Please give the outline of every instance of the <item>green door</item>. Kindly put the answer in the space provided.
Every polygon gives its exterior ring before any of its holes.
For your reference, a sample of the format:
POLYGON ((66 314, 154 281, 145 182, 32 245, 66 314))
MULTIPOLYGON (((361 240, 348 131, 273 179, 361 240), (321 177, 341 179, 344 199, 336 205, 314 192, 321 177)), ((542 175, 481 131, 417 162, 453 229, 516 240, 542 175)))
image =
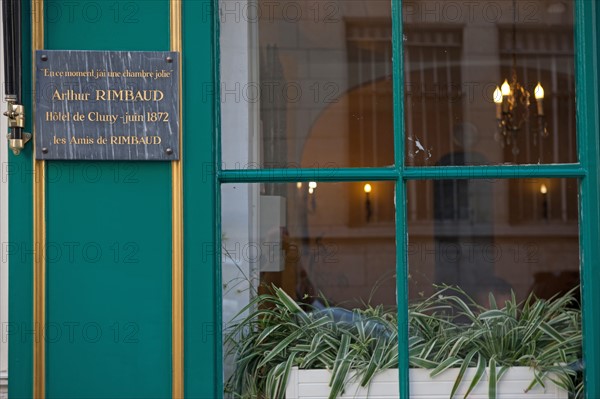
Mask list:
MULTIPOLYGON (((15 205, 10 211, 10 398, 161 398, 176 397, 217 398, 215 384, 215 311, 215 275, 211 245, 215 223, 213 160, 214 113, 213 109, 212 2, 149 1, 76 2, 36 1, 23 3, 23 81, 25 93, 32 93, 32 49, 182 51, 182 162, 100 162, 34 161, 31 143, 20 156, 11 156, 10 201, 15 205)), ((32 130, 32 96, 26 100, 28 132, 32 130)))

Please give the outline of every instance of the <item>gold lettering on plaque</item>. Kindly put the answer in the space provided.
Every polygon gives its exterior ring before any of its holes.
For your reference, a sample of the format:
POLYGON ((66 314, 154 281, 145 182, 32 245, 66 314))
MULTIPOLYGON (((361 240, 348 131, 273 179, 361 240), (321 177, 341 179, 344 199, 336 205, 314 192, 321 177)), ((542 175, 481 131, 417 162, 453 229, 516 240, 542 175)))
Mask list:
POLYGON ((90 93, 75 92, 74 90, 68 90, 62 93, 57 90, 55 90, 52 97, 52 100, 57 101, 88 101, 89 99, 90 93))
POLYGON ((96 90, 96 101, 125 101, 129 102, 140 101, 150 102, 148 101, 160 102, 164 97, 164 93, 160 90, 142 90, 138 91, 128 90, 96 90))

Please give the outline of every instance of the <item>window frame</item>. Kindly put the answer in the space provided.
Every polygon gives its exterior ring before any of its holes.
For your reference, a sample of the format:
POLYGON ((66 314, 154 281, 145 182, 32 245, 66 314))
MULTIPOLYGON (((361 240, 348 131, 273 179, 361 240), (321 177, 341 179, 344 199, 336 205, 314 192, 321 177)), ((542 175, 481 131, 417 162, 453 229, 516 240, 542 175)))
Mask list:
MULTIPOLYGON (((397 278, 398 309, 408 309, 408 289, 407 183, 412 180, 501 179, 547 178, 577 178, 580 184, 579 192, 580 260, 582 303, 586 398, 600 398, 600 342, 594 340, 594 331, 600 331, 600 268, 594 267, 594 259, 600 259, 600 175, 596 164, 600 160, 598 60, 597 23, 600 11, 595 1, 574 0, 576 113, 578 164, 452 166, 410 167, 405 165, 404 79, 402 0, 391 0, 394 98, 394 151, 395 163, 393 167, 300 169, 295 165, 289 169, 222 169, 221 144, 221 100, 219 90, 215 92, 217 129, 215 141, 216 175, 215 183, 216 195, 215 214, 217 221, 215 232, 215 248, 221 248, 221 185, 231 183, 272 183, 394 181, 396 192, 396 274, 405 278, 397 278)), ((400 397, 409 398, 409 367, 408 350, 399 353, 400 397)), ((216 24, 214 42, 216 65, 216 88, 220 88, 219 0, 215 0, 216 24)), ((408 312, 398 311, 399 348, 408 348, 408 312)), ((217 333, 218 386, 222 388, 222 337, 217 333)), ((214 257, 218 287, 222 287, 220 257, 214 257)), ((217 288, 217 317, 222 326, 221 289, 217 288)))

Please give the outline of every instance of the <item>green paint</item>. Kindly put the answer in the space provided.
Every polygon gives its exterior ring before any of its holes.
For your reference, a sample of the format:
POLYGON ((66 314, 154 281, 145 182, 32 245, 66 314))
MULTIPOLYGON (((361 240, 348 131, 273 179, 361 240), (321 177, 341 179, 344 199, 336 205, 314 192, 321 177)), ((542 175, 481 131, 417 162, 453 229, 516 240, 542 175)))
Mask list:
MULTIPOLYGON (((224 326, 222 301, 223 295, 222 260, 221 256, 222 248, 222 241, 223 233, 221 223, 221 200, 222 192, 221 188, 220 171, 218 167, 214 177, 215 187, 215 201, 214 206, 215 224, 216 228, 214 236, 215 242, 214 253, 219 255, 214 257, 213 262, 216 274, 216 286, 219 288, 215 290, 216 313, 215 318, 219 326, 224 326)), ((215 165, 223 165, 222 161, 221 110, 221 94, 219 89, 221 80, 220 75, 221 66, 220 57, 220 35, 219 12, 213 12, 214 50, 214 66, 215 108, 214 112, 215 118, 215 141, 214 145, 215 165)), ((224 355, 224 338, 220 327, 216 337, 216 351, 215 355, 216 367, 216 384, 215 391, 216 397, 221 396, 224 384, 224 377, 222 360, 224 355)), ((218 9, 218 0, 214 0, 215 9, 218 9)))
POLYGON ((598 162, 600 158, 600 140, 598 129, 600 122, 598 117, 599 107, 598 89, 599 91, 598 60, 597 23, 600 17, 596 1, 581 0, 576 2, 576 38, 577 74, 576 79, 578 99, 577 108, 580 162, 589 174, 581 181, 580 194, 580 218, 581 266, 583 317, 584 355, 586 378, 586 397, 591 399, 600 397, 600 345, 596 336, 600 330, 600 269, 598 269, 600 229, 600 214, 598 208, 600 201, 600 175, 598 171, 598 162))
MULTIPOLYGON (((171 169, 170 163, 78 162, 47 162, 47 322, 49 326, 46 362, 47 398, 165 398, 171 395, 171 169)), ((169 50, 169 0, 151 2, 137 1, 74 3, 50 1, 45 4, 46 14, 45 40, 47 49, 94 50, 169 50)))
POLYGON ((247 183, 270 182, 306 182, 310 181, 333 182, 360 181, 368 180, 371 181, 396 181, 400 176, 399 171, 393 167, 385 168, 341 168, 332 166, 315 169, 254 169, 224 170, 219 172, 220 180, 223 183, 238 183, 242 182, 247 183))
POLYGON ((315 169, 256 169, 224 170, 219 172, 220 182, 227 183, 292 182, 320 181, 325 182, 370 181, 394 181, 402 178, 406 180, 417 180, 430 179, 434 180, 453 179, 471 179, 475 178, 496 179, 531 178, 580 178, 586 176, 586 169, 578 164, 566 164, 564 165, 499 165, 477 166, 445 166, 423 167, 406 167, 399 165, 395 168, 391 167, 375 168, 339 168, 335 167, 315 169))
POLYGON ((220 340, 220 292, 217 274, 220 269, 216 237, 218 214, 215 156, 217 115, 215 95, 218 86, 215 79, 216 39, 213 20, 218 15, 212 1, 185 1, 183 5, 184 48, 183 57, 184 106, 183 145, 185 223, 184 227, 185 247, 184 269, 185 281, 185 392, 187 398, 210 399, 221 397, 221 358, 216 354, 221 350, 216 347, 220 340))
POLYGON ((47 209, 47 325, 47 398, 164 398, 170 396, 171 328, 171 239, 170 235, 171 213, 171 196, 169 188, 169 171, 165 164, 153 163, 142 164, 96 163, 73 162, 48 164, 47 209))
POLYGON ((137 1, 122 0, 106 2, 68 2, 57 0, 45 0, 44 4, 45 28, 45 40, 47 49, 62 50, 79 50, 164 51, 169 50, 170 39, 169 12, 169 0, 137 1))
POLYGON ((575 164, 556 165, 548 164, 540 165, 499 165, 477 166, 458 166, 436 167, 412 167, 406 168, 403 175, 406 180, 413 180, 432 179, 436 180, 451 179, 514 179, 519 178, 523 179, 538 178, 574 178, 586 176, 586 171, 581 165, 575 164))
MULTIPOLYGON (((409 381, 408 324, 408 300, 409 296, 408 283, 408 256, 405 250, 408 245, 408 237, 406 217, 407 202, 406 193, 407 189, 405 177, 406 169, 404 164, 405 156, 404 80, 403 26, 401 1, 392 1, 393 53, 394 83, 394 156, 396 168, 400 173, 399 179, 396 183, 395 195, 396 213, 396 275, 398 310, 398 334, 400 353, 398 358, 399 362, 399 381, 409 381)), ((409 383, 400 383, 400 397, 409 397, 409 383)))

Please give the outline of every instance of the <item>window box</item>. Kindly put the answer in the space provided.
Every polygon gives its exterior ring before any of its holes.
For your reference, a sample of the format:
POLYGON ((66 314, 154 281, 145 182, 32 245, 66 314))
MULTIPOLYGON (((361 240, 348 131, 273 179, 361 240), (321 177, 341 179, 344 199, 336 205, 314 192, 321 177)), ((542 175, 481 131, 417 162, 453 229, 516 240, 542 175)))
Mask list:
MULTIPOLYGON (((534 377, 532 370, 526 367, 513 367, 503 376, 498 385, 498 399, 568 399, 568 393, 557 386, 547 379, 545 388, 538 385, 525 394, 525 391, 530 384, 534 377)), ((329 395, 329 384, 332 373, 328 370, 301 370, 297 368, 293 368, 289 378, 286 393, 286 399, 327 399, 329 395)), ((451 369, 434 378, 430 378, 430 370, 420 369, 410 369, 410 385, 411 399, 448 399, 459 369, 451 369)), ((399 386, 399 375, 397 369, 388 369, 378 374, 374 379, 369 388, 362 388, 355 382, 348 383, 345 393, 339 399, 352 398, 387 399, 398 398, 399 386)), ((468 399, 488 399, 488 382, 485 375, 469 396, 468 399)), ((463 381, 455 397, 462 399, 468 388, 468 383, 475 371, 475 367, 467 370, 463 381)))

